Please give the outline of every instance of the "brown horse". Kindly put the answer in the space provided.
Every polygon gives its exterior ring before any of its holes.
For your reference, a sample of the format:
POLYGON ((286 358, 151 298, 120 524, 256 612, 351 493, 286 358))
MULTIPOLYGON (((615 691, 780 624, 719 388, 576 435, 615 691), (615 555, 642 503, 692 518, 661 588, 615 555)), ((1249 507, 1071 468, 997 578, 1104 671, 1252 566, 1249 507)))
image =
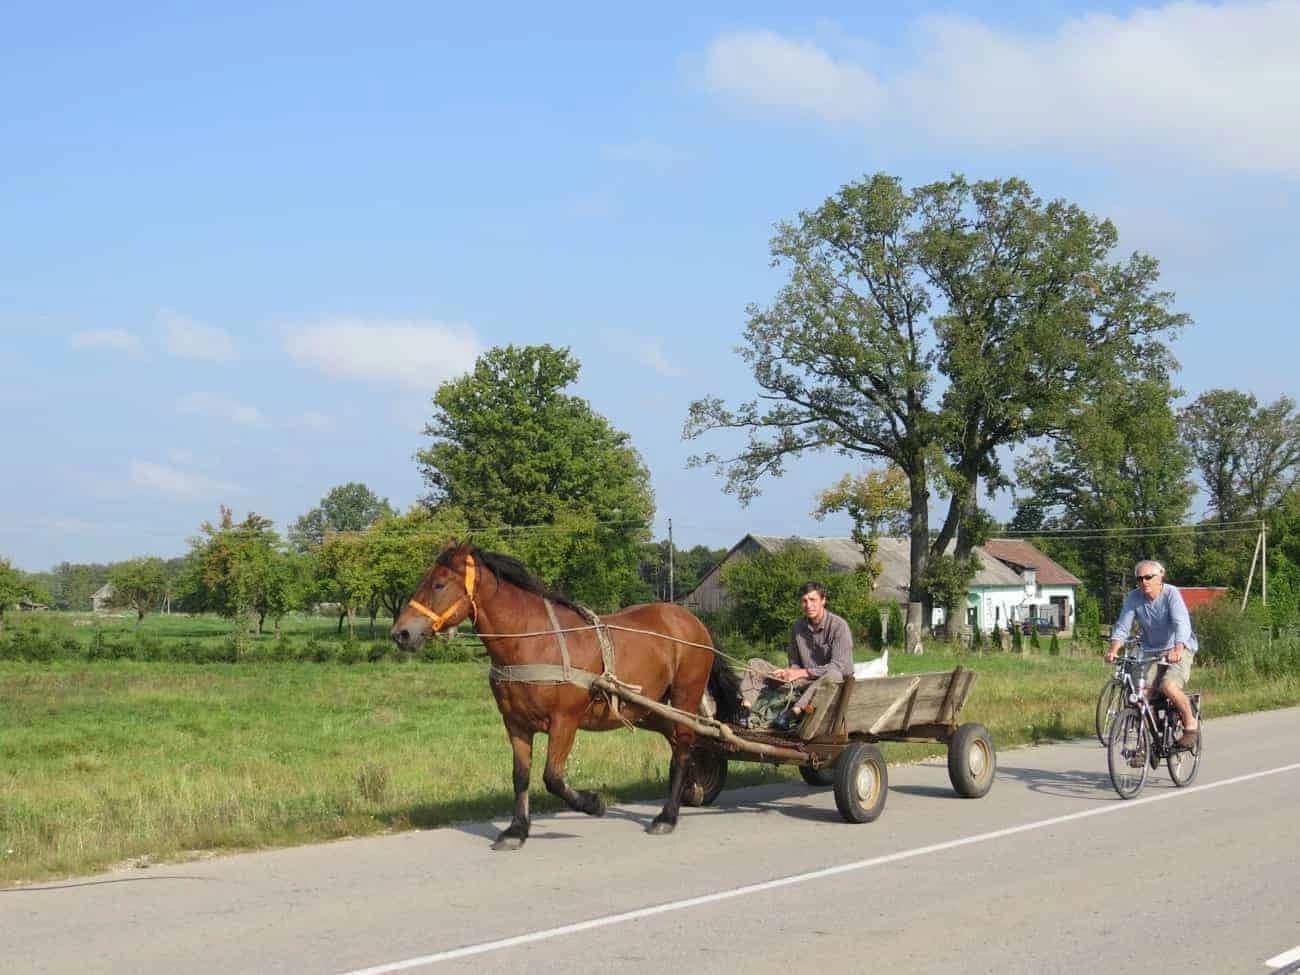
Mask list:
POLYGON ((667 834, 675 827, 695 733, 690 728, 592 689, 591 679, 606 673, 655 700, 696 715, 707 686, 713 693, 722 721, 732 717, 739 687, 734 672, 714 651, 709 630, 689 611, 674 604, 656 603, 633 606, 599 619, 562 595, 550 592, 514 558, 455 543, 443 550, 392 627, 392 638, 406 650, 418 649, 434 633, 471 618, 491 660, 490 685, 505 724, 513 753, 514 813, 510 825, 497 838, 493 849, 518 849, 530 833, 528 794, 535 733, 549 735, 544 781, 547 789, 574 809, 597 817, 605 812, 605 802, 596 791, 574 791, 564 780, 565 765, 578 729, 604 731, 630 724, 664 733, 672 748, 668 801, 648 829, 651 834, 667 834))

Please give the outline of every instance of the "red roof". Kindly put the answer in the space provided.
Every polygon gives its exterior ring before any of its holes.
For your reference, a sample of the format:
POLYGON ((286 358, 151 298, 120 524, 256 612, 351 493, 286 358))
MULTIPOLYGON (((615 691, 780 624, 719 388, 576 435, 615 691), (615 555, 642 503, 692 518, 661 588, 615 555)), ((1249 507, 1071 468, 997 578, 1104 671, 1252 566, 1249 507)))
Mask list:
POLYGON ((1189 612, 1194 611, 1199 607, 1218 599, 1228 592, 1227 587, 1176 586, 1189 612))
POLYGON ((989 555, 1017 569, 1031 567, 1035 569, 1037 582, 1041 585, 1067 585, 1078 586, 1083 584, 1081 580, 1054 561, 1028 541, 1013 539, 989 539, 980 546, 989 555))

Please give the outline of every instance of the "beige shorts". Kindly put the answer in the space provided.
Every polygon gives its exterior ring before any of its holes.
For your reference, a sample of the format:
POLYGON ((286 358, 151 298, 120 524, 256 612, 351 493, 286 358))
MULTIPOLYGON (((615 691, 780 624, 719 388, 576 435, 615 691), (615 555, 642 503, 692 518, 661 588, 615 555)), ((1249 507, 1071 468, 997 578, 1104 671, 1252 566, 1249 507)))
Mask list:
POLYGON ((1159 670, 1163 670, 1165 682, 1181 690, 1185 688, 1189 679, 1194 654, 1184 651, 1179 663, 1162 666, 1157 662, 1153 662, 1148 668, 1146 675, 1147 685, 1154 689, 1159 670))

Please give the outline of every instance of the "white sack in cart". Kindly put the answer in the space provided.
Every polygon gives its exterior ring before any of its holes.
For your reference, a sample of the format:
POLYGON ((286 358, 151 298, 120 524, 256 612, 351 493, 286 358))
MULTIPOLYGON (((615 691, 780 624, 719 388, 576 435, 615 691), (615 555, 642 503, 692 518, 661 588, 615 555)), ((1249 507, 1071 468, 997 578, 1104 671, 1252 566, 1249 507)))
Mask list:
POLYGON ((856 663, 854 667, 854 680, 861 680, 888 676, 888 649, 882 652, 880 657, 875 660, 856 663))

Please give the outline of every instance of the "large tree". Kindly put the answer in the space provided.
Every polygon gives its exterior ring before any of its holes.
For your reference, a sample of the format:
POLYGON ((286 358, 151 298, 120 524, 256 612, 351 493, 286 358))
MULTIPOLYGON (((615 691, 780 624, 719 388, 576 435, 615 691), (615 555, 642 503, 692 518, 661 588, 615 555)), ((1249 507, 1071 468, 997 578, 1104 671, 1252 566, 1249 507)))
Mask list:
POLYGON ((1294 400, 1285 396, 1262 408, 1254 395, 1236 390, 1213 389, 1202 394, 1179 415, 1182 434, 1192 452, 1206 492, 1208 506, 1220 523, 1243 518, 1259 517, 1295 484, 1300 465, 1300 416, 1296 416, 1294 400))
POLYGON ((1194 489, 1190 477, 1190 453, 1178 436, 1177 422, 1171 403, 1174 394, 1165 378, 1157 376, 1116 386, 1098 400, 1079 411, 1053 438, 1050 446, 1035 446, 1016 461, 1018 507, 1012 526, 1017 530, 1054 532, 1054 537, 1037 541, 1047 552, 1080 574, 1101 601, 1104 618, 1113 619, 1125 590, 1131 587, 1131 567, 1140 558, 1157 558, 1168 565, 1173 576, 1192 559, 1191 534, 1178 529, 1187 515, 1194 489))
POLYGON ((321 499, 320 504, 301 516, 288 531, 288 539, 295 549, 302 551, 321 544, 328 534, 339 532, 360 532, 371 526, 382 517, 394 514, 393 510, 387 499, 381 498, 363 483, 350 482, 333 488, 321 499))
POLYGON ((415 455, 431 492, 425 501, 434 509, 449 505, 462 511, 473 531, 502 531, 511 549, 551 584, 602 609, 611 608, 641 590, 637 574, 639 545, 648 538, 654 508, 648 472, 626 434, 615 429, 583 399, 563 392, 578 379, 580 365, 568 350, 547 345, 518 347, 511 345, 484 353, 467 376, 442 384, 434 396, 435 413, 423 432, 434 441, 415 455))
POLYGON ((912 620, 918 622, 928 563, 955 543, 955 558, 967 556, 988 521, 977 516, 978 489, 1005 485, 1000 449, 1058 429, 1099 385, 1109 384, 1167 356, 1160 340, 1186 321, 1169 309, 1173 296, 1157 289, 1158 262, 1143 254, 1112 260, 1118 237, 1115 226, 1063 201, 1042 202, 1022 180, 969 182, 961 176, 907 191, 896 178, 880 174, 846 186, 816 209, 780 226, 771 246, 775 264, 789 267, 789 280, 770 307, 750 306, 743 350, 762 397, 731 410, 716 396, 693 402, 684 432, 689 439, 719 428, 747 431, 748 442, 730 457, 708 452, 692 462, 715 465, 743 504, 753 498, 763 475, 780 476, 785 462, 810 450, 831 449, 847 455, 892 462, 908 477, 912 620), (935 486, 949 501, 938 532, 929 531, 930 492, 935 486))

